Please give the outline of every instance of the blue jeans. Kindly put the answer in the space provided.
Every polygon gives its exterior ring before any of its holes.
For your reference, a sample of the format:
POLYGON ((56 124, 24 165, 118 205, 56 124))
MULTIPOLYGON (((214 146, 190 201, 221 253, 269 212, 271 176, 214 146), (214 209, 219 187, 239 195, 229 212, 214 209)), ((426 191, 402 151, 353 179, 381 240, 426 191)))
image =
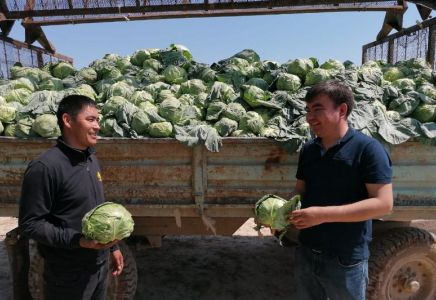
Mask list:
POLYGON ((325 255, 320 252, 308 248, 300 244, 296 250, 295 259, 295 269, 294 273, 298 300, 365 300, 365 294, 368 281, 368 260, 359 260, 325 255))

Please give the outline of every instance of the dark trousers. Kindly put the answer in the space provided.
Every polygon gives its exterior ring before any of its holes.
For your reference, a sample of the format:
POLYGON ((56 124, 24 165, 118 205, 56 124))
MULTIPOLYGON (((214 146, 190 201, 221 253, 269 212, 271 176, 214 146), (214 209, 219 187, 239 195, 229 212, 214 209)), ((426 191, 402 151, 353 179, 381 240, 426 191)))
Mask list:
POLYGON ((105 300, 106 295, 108 272, 108 260, 105 263, 98 265, 83 267, 75 267, 63 268, 45 265, 43 276, 43 288, 44 300, 105 300))

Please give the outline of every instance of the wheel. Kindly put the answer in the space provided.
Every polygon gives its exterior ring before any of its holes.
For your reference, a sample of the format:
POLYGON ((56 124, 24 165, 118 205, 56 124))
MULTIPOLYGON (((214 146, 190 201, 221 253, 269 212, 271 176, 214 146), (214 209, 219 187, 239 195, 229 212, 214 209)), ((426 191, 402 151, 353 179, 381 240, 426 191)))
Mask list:
POLYGON ((369 262, 369 284, 367 290, 367 299, 374 300, 434 300, 436 293, 436 238, 434 234, 417 228, 395 228, 387 232, 371 243, 370 247, 371 251, 369 262))
POLYGON ((29 269, 28 280, 29 290, 31 295, 34 300, 43 300, 43 292, 42 288, 44 263, 44 259, 40 255, 36 250, 31 260, 29 269))
MULTIPOLYGON (((131 300, 135 296, 137 285, 137 271, 136 262, 131 251, 124 242, 120 242, 119 244, 124 260, 124 268, 121 274, 115 277, 108 273, 108 286, 106 300, 131 300)), ((38 251, 36 251, 31 261, 29 271, 29 290, 33 299, 36 300, 43 300, 43 292, 42 288, 44 263, 44 259, 39 255, 38 251)))
POLYGON ((108 284, 108 288, 107 293, 106 300, 132 300, 136 292, 137 284, 137 269, 136 262, 132 253, 129 248, 124 242, 120 242, 119 244, 121 252, 122 252, 124 261, 124 268, 121 274, 116 277, 109 273, 108 284))

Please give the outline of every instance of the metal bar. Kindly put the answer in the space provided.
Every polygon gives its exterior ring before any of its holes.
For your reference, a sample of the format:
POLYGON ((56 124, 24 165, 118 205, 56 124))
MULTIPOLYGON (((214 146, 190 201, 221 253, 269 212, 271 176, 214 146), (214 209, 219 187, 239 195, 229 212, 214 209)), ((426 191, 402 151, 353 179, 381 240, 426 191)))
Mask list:
POLYGON ((13 300, 33 300, 29 291, 28 280, 28 275, 30 263, 29 248, 29 240, 20 234, 18 228, 14 229, 6 234, 5 242, 5 246, 8 256, 11 274, 13 294, 13 300))
POLYGON ((7 15, 7 14, 9 11, 6 1, 7 0, 0 0, 0 8, 3 14, 7 15))
POLYGON ((378 41, 372 42, 365 45, 362 47, 370 48, 381 44, 398 38, 412 33, 417 31, 422 30, 422 28, 430 27, 431 26, 436 25, 436 18, 432 18, 421 23, 421 26, 415 25, 408 28, 404 29, 400 32, 390 35, 378 41))
POLYGON ((436 49, 435 51, 436 45, 436 25, 433 25, 429 27, 428 47, 427 58, 427 60, 431 65, 434 68, 432 69, 436 68, 435 61, 436 49))
POLYGON ((368 48, 363 46, 362 49, 362 64, 363 64, 368 61, 368 48))
POLYGON ((394 64, 394 55, 395 45, 393 40, 390 40, 388 44, 388 63, 393 64, 394 64))
POLYGON ((204 206, 205 188, 206 183, 205 178, 205 160, 207 156, 203 151, 203 146, 198 146, 193 149, 193 154, 192 165, 194 173, 193 184, 193 189, 196 207, 199 213, 203 213, 204 206))
POLYGON ((23 48, 47 54, 48 55, 53 56, 59 59, 73 63, 73 58, 63 55, 57 53, 53 53, 42 48, 41 48, 17 41, 7 37, 0 36, 0 40, 2 40, 5 42, 12 44, 16 47, 19 48, 23 48))
MULTIPOLYGON (((344 11, 356 11, 355 9, 339 10, 332 8, 332 10, 325 8, 320 8, 312 10, 284 9, 267 9, 245 10, 232 10, 214 11, 186 12, 180 13, 180 12, 156 14, 145 14, 136 16, 132 15, 128 16, 130 21, 146 20, 165 19, 190 18, 218 17, 235 16, 273 15, 292 14, 333 12, 344 11)), ((76 24, 96 23, 107 22, 114 22, 125 21, 124 17, 115 16, 113 17, 85 18, 77 19, 49 20, 45 20, 39 21, 29 20, 24 23, 27 25, 37 24, 41 26, 76 24)), ((379 11, 379 9, 364 9, 364 11, 379 11)), ((362 11, 362 9, 358 9, 358 11, 362 11)), ((381 10, 385 12, 385 9, 381 10)))
MULTIPOLYGON (((270 4, 269 1, 252 1, 249 2, 215 3, 204 4, 206 3, 196 4, 163 5, 143 6, 139 8, 135 6, 123 7, 123 13, 163 12, 170 11, 205 11, 224 10, 255 9, 268 8, 270 4)), ((46 10, 38 10, 10 12, 6 15, 10 19, 15 19, 29 17, 67 16, 80 15, 119 14, 119 7, 104 7, 106 8, 70 9, 46 10)), ((337 6, 326 7, 322 6, 314 7, 307 6, 301 7, 296 7, 296 4, 290 0, 277 0, 272 7, 291 7, 288 8, 300 12, 308 12, 343 11, 381 11, 404 12, 403 6, 369 6, 365 7, 359 6, 337 6)))

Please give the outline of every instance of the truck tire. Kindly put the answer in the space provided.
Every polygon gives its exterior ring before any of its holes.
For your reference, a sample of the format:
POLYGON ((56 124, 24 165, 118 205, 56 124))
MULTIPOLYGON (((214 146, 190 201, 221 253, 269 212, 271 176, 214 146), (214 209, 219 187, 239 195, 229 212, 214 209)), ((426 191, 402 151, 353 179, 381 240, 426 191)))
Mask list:
POLYGON ((372 242, 370 246, 371 252, 369 263, 369 284, 367 290, 367 299, 374 300, 401 300, 405 299, 412 300, 434 300, 436 293, 436 238, 434 234, 417 228, 395 228, 388 231, 372 242))
POLYGON ((105 300, 132 300, 136 292, 137 286, 137 268, 135 259, 133 255, 128 246, 123 241, 118 244, 123 255, 124 263, 124 267, 122 273, 116 277, 109 273, 107 295, 105 300))
MULTIPOLYGON (((135 296, 137 285, 137 271, 136 262, 132 253, 129 248, 124 242, 120 242, 119 244, 124 260, 124 268, 121 274, 115 277, 108 273, 108 285, 106 299, 109 300, 131 300, 135 296)), ((31 261, 29 271, 28 281, 30 294, 34 300, 43 300, 43 292, 42 288, 44 263, 44 259, 39 255, 38 251, 36 251, 31 261)))
POLYGON ((42 285, 43 279, 44 259, 40 255, 36 250, 31 260, 29 269, 28 280, 29 290, 31 295, 34 300, 43 300, 43 289, 42 291, 43 283, 42 285))

